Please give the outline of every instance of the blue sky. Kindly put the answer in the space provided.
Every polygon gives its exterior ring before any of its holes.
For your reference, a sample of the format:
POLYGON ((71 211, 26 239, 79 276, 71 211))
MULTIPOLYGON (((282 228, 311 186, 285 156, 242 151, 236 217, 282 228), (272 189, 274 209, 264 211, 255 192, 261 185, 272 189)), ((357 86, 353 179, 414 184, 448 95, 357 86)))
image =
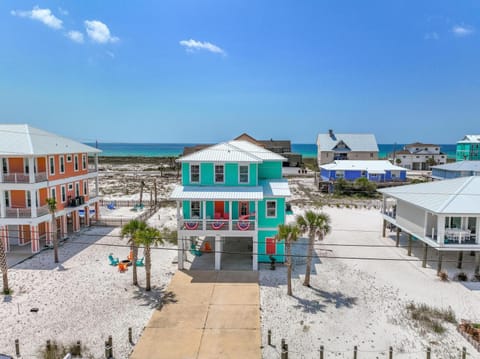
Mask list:
POLYGON ((406 0, 372 1, 312 0, 256 1, 240 0, 216 1, 184 0, 150 1, 39 1, 3 0, 0 5, 0 123, 24 123, 84 141, 161 142, 212 142, 229 139, 245 131, 259 138, 290 138, 293 142, 313 143, 317 133, 333 128, 337 132, 374 132, 379 143, 404 143, 418 140, 427 142, 454 143, 466 133, 480 133, 480 29, 478 1, 406 0))

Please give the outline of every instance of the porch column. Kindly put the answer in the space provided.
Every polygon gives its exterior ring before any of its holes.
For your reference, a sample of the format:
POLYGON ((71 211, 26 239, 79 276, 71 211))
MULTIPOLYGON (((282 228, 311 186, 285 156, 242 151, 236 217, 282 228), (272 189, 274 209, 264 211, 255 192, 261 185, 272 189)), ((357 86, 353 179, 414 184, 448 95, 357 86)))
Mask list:
POLYGON ((218 235, 216 235, 215 238, 215 270, 220 270, 221 268, 221 262, 222 248, 221 237, 218 235))
POLYGON ((408 242, 407 255, 410 256, 411 256, 412 246, 412 236, 413 235, 409 234, 408 242))
MULTIPOLYGON (((97 174, 95 177, 95 197, 98 197, 99 195, 99 186, 98 173, 97 174)), ((98 159, 98 155, 97 154, 94 156, 95 160, 95 171, 98 172, 98 159)))
POLYGON ((457 268, 460 269, 462 268, 463 256, 463 251, 459 251, 458 255, 457 268))
POLYGON ((38 229, 38 225, 31 225, 30 227, 31 247, 32 253, 36 253, 40 251, 39 233, 38 229))
POLYGON ((425 242, 424 245, 424 250, 423 254, 422 267, 425 268, 426 268, 428 255, 428 246, 425 242))
POLYGON ((232 231, 232 201, 230 201, 228 202, 229 206, 229 231, 232 231))
MULTIPOLYGON (((0 190, 0 217, 4 218, 5 216, 6 218, 6 214, 5 197, 5 192, 4 190, 0 190)), ((4 172, 2 171, 0 171, 0 172, 4 172)))
POLYGON ((95 221, 98 222, 100 217, 100 208, 99 203, 98 201, 94 203, 95 213, 95 221))
POLYGON ((68 231, 67 216, 65 215, 63 215, 61 220, 62 222, 63 234, 63 238, 67 237, 68 235, 68 231))
MULTIPOLYGON (((427 237, 427 233, 428 217, 428 212, 425 212, 424 221, 424 230, 423 235, 425 239, 427 237)), ((433 238, 432 239, 433 241, 433 238)))
POLYGON ((442 246, 444 245, 445 237, 445 216, 441 215, 439 215, 437 219, 437 241, 441 247, 442 246))
POLYGON ((24 242, 24 233, 23 226, 21 225, 19 225, 17 231, 18 229, 18 236, 17 243, 19 244, 23 244, 24 242))
POLYGON ((385 237, 386 237, 386 230, 387 222, 384 218, 383 220, 382 236, 385 237))
MULTIPOLYGON (((37 216, 37 204, 36 206, 37 201, 37 197, 36 190, 30 190, 31 208, 31 216, 32 218, 36 218, 37 216)), ((29 172, 32 173, 32 171, 29 172)))
POLYGON ((255 234, 252 239, 252 270, 254 271, 258 271, 258 244, 257 246, 258 240, 258 232, 259 231, 255 230, 255 234))
POLYGON ((480 252, 476 251, 478 252, 475 252, 475 265, 474 274, 477 275, 475 276, 480 275, 480 252))
POLYGON ((443 255, 442 251, 438 251, 438 255, 437 270, 437 276, 439 275, 442 270, 443 255))
POLYGON ((176 201, 176 208, 177 224, 177 228, 180 229, 180 205, 179 201, 176 201))
POLYGON ((398 226, 396 229, 396 247, 399 247, 400 235, 401 230, 398 226))
POLYGON ((202 230, 206 230, 207 229, 206 216, 207 218, 206 207, 206 203, 205 199, 202 203, 203 208, 202 209, 203 219, 202 230))
POLYGON ((84 209, 85 215, 84 219, 85 217, 85 226, 88 227, 90 226, 90 212, 89 214, 90 209, 89 206, 85 206, 84 209))
POLYGON ((476 244, 480 243, 479 238, 480 230, 479 225, 480 227, 480 217, 476 217, 475 235, 475 242, 476 244))
MULTIPOLYGON (((34 157, 28 157, 29 175, 29 183, 35 183, 35 162, 34 157)), ((35 205, 35 200, 34 202, 32 197, 32 207, 34 203, 35 205)))
MULTIPOLYGON (((258 201, 255 201, 255 229, 258 233, 258 216, 259 218, 258 211, 258 201)), ((258 240, 256 244, 258 247, 258 240)))
POLYGON ((9 245, 8 234, 8 230, 7 226, 4 226, 0 228, 0 239, 3 243, 3 247, 6 253, 9 252, 9 245))
POLYGON ((80 219, 78 210, 76 210, 73 212, 74 218, 74 232, 79 232, 80 230, 80 219))
POLYGON ((51 223, 50 221, 46 221, 45 224, 46 242, 47 245, 50 245, 52 242, 52 232, 51 223))
MULTIPOLYGON (((184 268, 184 237, 182 236, 178 236, 178 268, 179 270, 183 270, 184 268)), ((178 205, 178 200, 177 203, 178 205)))

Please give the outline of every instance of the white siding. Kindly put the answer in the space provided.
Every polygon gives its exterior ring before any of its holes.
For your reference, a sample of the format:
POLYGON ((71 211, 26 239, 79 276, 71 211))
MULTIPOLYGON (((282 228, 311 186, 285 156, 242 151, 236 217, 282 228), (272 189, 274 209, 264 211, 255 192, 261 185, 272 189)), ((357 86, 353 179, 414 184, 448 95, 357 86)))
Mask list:
POLYGON ((413 234, 419 237, 423 238, 424 234, 425 211, 420 208, 411 205, 405 202, 399 200, 397 203, 397 215, 396 219, 399 226, 403 227, 413 234))

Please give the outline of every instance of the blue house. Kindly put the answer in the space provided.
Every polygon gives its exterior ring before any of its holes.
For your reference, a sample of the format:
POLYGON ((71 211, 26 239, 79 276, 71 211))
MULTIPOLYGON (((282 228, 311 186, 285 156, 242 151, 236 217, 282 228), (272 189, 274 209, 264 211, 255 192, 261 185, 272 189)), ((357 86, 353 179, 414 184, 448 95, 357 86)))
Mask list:
POLYGON ((470 161, 466 160, 468 161, 463 161, 436 166, 432 167, 432 178, 439 180, 450 179, 462 177, 476 176, 480 176, 480 161, 470 161))
POLYGON ((353 181, 359 178, 366 178, 370 181, 375 182, 406 181, 406 169, 392 164, 386 160, 367 160, 363 161, 347 160, 336 160, 334 162, 320 166, 320 175, 324 181, 334 181, 340 179, 344 179, 349 181, 353 181))

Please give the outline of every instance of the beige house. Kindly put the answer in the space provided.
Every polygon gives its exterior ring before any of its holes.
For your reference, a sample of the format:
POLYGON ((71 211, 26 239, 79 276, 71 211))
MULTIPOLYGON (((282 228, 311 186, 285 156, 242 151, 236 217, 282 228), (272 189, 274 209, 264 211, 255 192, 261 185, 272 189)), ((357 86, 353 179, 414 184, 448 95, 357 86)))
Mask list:
POLYGON ((378 160, 378 154, 379 150, 374 134, 335 134, 332 129, 326 134, 318 134, 317 141, 318 154, 317 158, 319 166, 325 164, 330 163, 336 160, 378 160))

